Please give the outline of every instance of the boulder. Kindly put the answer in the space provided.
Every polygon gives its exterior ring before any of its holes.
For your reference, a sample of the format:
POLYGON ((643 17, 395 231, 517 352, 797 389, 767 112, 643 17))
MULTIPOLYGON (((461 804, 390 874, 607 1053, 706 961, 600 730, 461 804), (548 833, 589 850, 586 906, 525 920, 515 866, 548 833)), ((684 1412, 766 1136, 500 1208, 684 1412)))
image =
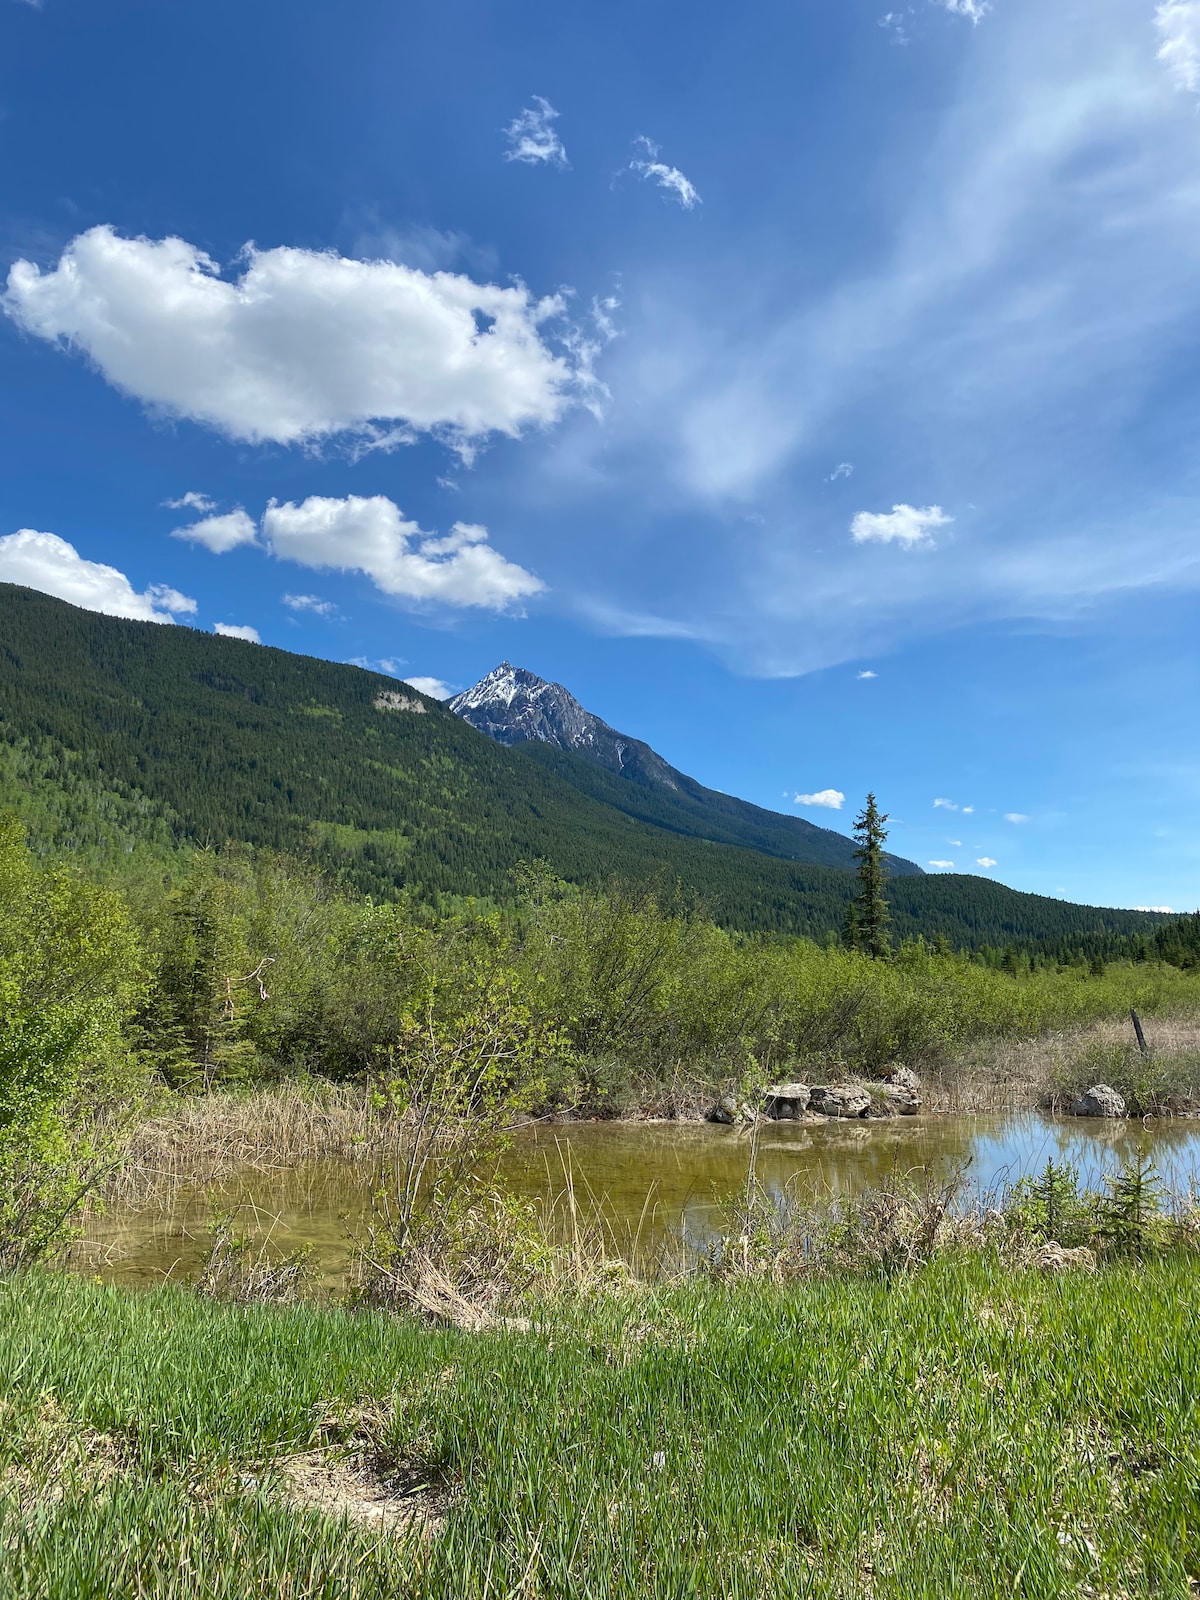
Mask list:
POLYGON ((732 1094, 726 1094, 714 1105, 707 1115, 706 1120, 716 1124, 733 1125, 754 1120, 754 1114, 747 1104, 732 1094))
POLYGON ((882 1110, 885 1115, 914 1115, 920 1110, 920 1101, 918 1095, 907 1086, 890 1082, 872 1085, 873 1098, 878 1102, 882 1102, 882 1110))
POLYGON ((763 1110, 770 1119, 800 1119, 808 1108, 810 1100, 810 1087, 801 1083, 789 1083, 767 1087, 764 1091, 763 1110))
POLYGON ((917 1094, 921 1086, 921 1080, 914 1070, 906 1066, 898 1065, 884 1073, 884 1081, 891 1086, 909 1091, 913 1095, 917 1094))
POLYGON ((1126 1105, 1122 1096, 1108 1085, 1101 1083, 1093 1086, 1076 1099, 1072 1107, 1072 1115, 1116 1119, 1126 1117, 1126 1105))
POLYGON ((810 1093, 809 1109, 827 1117, 848 1118, 859 1118, 868 1116, 871 1108, 871 1097, 867 1090, 856 1085, 843 1084, 837 1085, 814 1087, 810 1093))

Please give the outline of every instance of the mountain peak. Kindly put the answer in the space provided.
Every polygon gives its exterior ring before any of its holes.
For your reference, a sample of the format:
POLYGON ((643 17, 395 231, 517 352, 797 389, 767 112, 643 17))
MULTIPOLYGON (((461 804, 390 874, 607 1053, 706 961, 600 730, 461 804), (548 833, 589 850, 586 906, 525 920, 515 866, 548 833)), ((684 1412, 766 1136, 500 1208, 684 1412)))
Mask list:
POLYGON ((472 687, 448 701, 449 709, 500 743, 512 745, 536 741, 585 756, 612 771, 625 774, 633 761, 644 770, 644 779, 675 789, 674 771, 642 742, 626 737, 586 710, 563 685, 546 680, 528 670, 504 660, 472 687))

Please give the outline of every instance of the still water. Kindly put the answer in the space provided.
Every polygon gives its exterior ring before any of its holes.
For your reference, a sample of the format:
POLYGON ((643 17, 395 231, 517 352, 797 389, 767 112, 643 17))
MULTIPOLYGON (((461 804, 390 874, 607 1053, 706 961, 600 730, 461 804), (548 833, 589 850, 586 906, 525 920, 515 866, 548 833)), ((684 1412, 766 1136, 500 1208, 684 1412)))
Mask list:
MULTIPOLYGON (((755 1159, 758 1179, 772 1191, 832 1195, 858 1191, 898 1174, 958 1182, 965 1194, 985 1194, 1042 1169, 1049 1158, 1075 1166, 1084 1182, 1096 1188, 1132 1154, 1149 1154, 1168 1188, 1184 1194, 1200 1176, 1200 1122, 1106 1123, 1022 1113, 971 1117, 936 1117, 821 1124, 769 1123, 759 1129, 755 1159)), ((637 1238, 643 1251, 664 1243, 702 1244, 719 1224, 721 1208, 745 1186, 753 1143, 750 1132, 703 1123, 609 1123, 542 1124, 521 1131, 501 1164, 501 1177, 513 1194, 538 1199, 561 1195, 569 1172, 581 1212, 601 1209, 619 1247, 637 1238)), ((147 1284, 168 1277, 195 1278, 209 1244, 213 1214, 236 1214, 237 1231, 266 1241, 272 1254, 310 1245, 324 1281, 334 1287, 344 1278, 380 1177, 373 1163, 322 1160, 287 1169, 248 1170, 206 1187, 181 1185, 140 1209, 113 1208, 92 1222, 80 1258, 86 1269, 117 1280, 147 1284)))

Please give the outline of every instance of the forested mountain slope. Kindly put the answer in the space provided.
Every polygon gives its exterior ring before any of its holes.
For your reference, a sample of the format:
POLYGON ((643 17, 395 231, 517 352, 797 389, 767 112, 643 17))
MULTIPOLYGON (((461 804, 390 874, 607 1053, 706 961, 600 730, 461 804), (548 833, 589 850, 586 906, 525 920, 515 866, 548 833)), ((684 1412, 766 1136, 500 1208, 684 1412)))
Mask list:
MULTIPOLYGON (((504 747, 396 680, 350 667, 178 627, 111 619, 16 586, 0 585, 0 807, 18 810, 42 852, 117 855, 140 843, 166 851, 188 844, 219 846, 230 840, 310 854, 362 892, 388 897, 404 887, 434 902, 465 895, 510 899, 514 864, 540 857, 568 881, 654 882, 702 899, 716 919, 733 928, 823 938, 840 927, 853 886, 852 874, 689 836, 617 809, 587 787, 601 770, 570 754, 537 746, 504 747)), ((912 875, 892 881, 896 933, 944 934, 960 945, 1086 941, 1151 929, 1161 919, 1137 912, 1100 910, 1018 893, 979 878, 912 875)))

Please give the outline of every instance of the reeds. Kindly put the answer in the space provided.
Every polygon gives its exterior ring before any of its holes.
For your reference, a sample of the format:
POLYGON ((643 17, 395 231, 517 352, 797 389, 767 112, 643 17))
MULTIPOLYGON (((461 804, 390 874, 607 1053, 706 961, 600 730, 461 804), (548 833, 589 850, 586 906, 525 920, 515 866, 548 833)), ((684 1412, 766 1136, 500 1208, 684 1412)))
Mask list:
POLYGON ((164 1185, 212 1183, 241 1171, 295 1166, 312 1159, 370 1157, 379 1153, 392 1137, 391 1117, 379 1109, 369 1089, 361 1083, 337 1084, 286 1079, 251 1091, 171 1096, 134 1131, 125 1160, 107 1181, 105 1197, 126 1204, 136 1203, 164 1185))

